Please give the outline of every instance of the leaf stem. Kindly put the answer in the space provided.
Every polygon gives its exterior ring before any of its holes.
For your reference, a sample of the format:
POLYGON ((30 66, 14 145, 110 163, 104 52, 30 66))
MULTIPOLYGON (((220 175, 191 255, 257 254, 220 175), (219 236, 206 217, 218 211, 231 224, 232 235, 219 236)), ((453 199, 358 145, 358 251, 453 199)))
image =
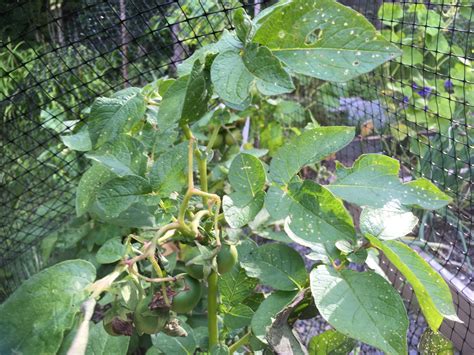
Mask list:
POLYGON ((161 280, 161 289, 164 301, 167 306, 170 306, 170 301, 167 294, 166 284, 164 278, 165 280, 165 274, 159 265, 155 257, 155 255, 152 255, 148 257, 148 258, 152 265, 158 277, 158 280, 161 280))
POLYGON ((209 349, 218 344, 218 340, 219 336, 218 331, 217 306, 217 292, 218 276, 216 272, 212 271, 208 278, 208 322, 209 344, 209 349))
POLYGON ((236 351, 242 346, 246 344, 250 340, 251 332, 252 331, 249 331, 244 335, 237 341, 233 344, 229 346, 229 354, 232 355, 236 351))

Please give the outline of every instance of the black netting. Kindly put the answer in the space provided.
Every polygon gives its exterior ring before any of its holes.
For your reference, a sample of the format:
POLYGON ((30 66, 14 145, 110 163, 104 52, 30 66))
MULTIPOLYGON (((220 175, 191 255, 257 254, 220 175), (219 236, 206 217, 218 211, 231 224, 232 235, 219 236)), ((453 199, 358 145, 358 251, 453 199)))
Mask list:
MULTIPOLYGON (((80 155, 66 150, 59 136, 70 131, 84 116, 84 111, 97 96, 109 94, 123 87, 143 85, 165 74, 173 75, 177 64, 199 47, 218 38, 223 29, 231 27, 232 11, 242 5, 236 0, 202 0, 24 1, 5 1, 0 13, 0 99, 1 127, 0 190, 2 205, 0 216, 0 300, 10 294, 21 281, 42 267, 42 250, 38 244, 44 237, 63 227, 74 215, 74 187, 88 162, 80 155)), ((371 73, 347 83, 331 84, 302 78, 295 97, 322 124, 348 124, 356 126, 359 134, 353 143, 338 155, 337 159, 349 166, 361 153, 382 153, 397 158, 401 164, 401 177, 405 182, 421 176, 431 180, 453 198, 453 203, 441 210, 424 212, 418 216, 422 223, 410 244, 449 281, 462 323, 444 322, 442 330, 464 354, 474 353, 473 303, 474 295, 473 201, 472 180, 473 174, 474 74, 472 65, 474 46, 471 0, 399 1, 344 0, 344 4, 351 6, 366 16, 383 34, 403 50, 403 55, 371 73)), ((414 350, 425 325, 412 291, 390 265, 384 264, 388 274, 412 306, 410 344, 414 350)), ((244 1, 250 13, 257 12, 270 1, 244 1)))

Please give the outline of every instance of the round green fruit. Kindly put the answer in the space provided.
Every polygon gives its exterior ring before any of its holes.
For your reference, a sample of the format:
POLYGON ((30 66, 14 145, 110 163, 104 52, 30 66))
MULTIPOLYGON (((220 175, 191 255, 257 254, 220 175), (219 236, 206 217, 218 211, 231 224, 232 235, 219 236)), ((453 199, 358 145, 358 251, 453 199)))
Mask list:
MULTIPOLYGON (((204 279, 204 266, 202 265, 190 264, 192 265, 186 265, 185 268, 187 274, 198 280, 200 280, 204 279)), ((200 255, 200 253, 198 249, 194 247, 186 247, 182 252, 183 261, 186 263, 188 262, 199 255, 200 255)))
POLYGON ((225 143, 230 146, 231 145, 239 144, 242 139, 242 134, 240 130, 238 129, 236 129, 230 132, 225 135, 225 143))
POLYGON ((213 144, 212 148, 217 149, 222 147, 224 142, 224 136, 222 134, 218 134, 215 139, 213 143, 213 144))
POLYGON ((155 334, 161 331, 169 319, 169 310, 150 310, 149 305, 151 301, 151 296, 147 296, 147 297, 139 301, 135 310, 134 315, 134 321, 135 327, 137 331, 140 335, 145 334, 155 334))
POLYGON ((217 262, 218 270, 220 274, 224 274, 230 271, 234 266, 237 262, 238 258, 238 253, 237 249, 235 245, 230 245, 224 244, 221 249, 217 255, 217 262))
POLYGON ((173 298, 171 309, 178 313, 186 313, 194 309, 198 303, 201 297, 202 288, 201 283, 192 277, 186 276, 177 283, 180 288, 176 291, 178 292, 173 298))

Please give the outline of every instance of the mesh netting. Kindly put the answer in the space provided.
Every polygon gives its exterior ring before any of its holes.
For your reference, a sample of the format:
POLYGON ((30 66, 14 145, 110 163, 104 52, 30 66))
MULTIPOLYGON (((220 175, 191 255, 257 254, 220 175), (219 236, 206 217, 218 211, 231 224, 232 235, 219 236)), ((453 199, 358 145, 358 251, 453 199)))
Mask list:
MULTIPOLYGON (((127 86, 140 86, 163 75, 173 75, 177 64, 199 47, 218 38, 223 29, 231 27, 232 11, 242 5, 236 0, 224 1, 192 0, 168 1, 122 0, 106 1, 85 1, 8 1, 1 11, 0 78, 1 145, 0 168, 1 219, 0 240, 0 300, 11 293, 21 281, 42 267, 41 249, 37 245, 44 237, 59 229, 74 216, 75 184, 88 163, 80 154, 65 150, 59 135, 69 132, 82 119, 93 99, 127 86)), ((406 181, 419 177, 428 178, 453 198, 453 203, 441 210, 424 212, 418 216, 422 223, 410 243, 450 284, 462 323, 443 322, 442 330, 462 353, 474 353, 473 302, 474 298, 472 181, 474 157, 473 151, 474 95, 472 5, 469 0, 404 1, 393 3, 387 1, 347 0, 342 2, 361 12, 389 39, 403 49, 403 55, 373 72, 346 83, 332 84, 302 79, 295 98, 312 112, 321 125, 348 124, 356 126, 359 134, 351 145, 338 154, 338 160, 349 166, 363 153, 381 153, 397 158, 401 164, 401 178, 406 181)), ((388 263, 382 260, 383 266, 412 309, 410 339, 411 348, 417 347, 420 332, 426 327, 411 289, 388 263)), ((251 14, 270 1, 243 2, 251 14)))

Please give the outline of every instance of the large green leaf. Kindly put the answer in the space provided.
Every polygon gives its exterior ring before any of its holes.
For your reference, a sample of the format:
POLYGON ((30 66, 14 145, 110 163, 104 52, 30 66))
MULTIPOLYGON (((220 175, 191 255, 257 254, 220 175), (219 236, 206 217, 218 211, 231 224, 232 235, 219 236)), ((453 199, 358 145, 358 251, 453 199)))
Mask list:
POLYGON ((354 128, 350 127, 318 127, 304 132, 299 136, 293 138, 276 152, 270 164, 270 177, 275 183, 284 184, 288 183, 299 170, 306 165, 315 163, 327 156, 341 149, 352 141, 354 134, 354 128))
POLYGON ((151 195, 152 190, 148 180, 138 176, 132 175, 112 179, 101 188, 97 195, 97 207, 102 213, 105 218, 115 218, 134 204, 138 202, 146 200, 147 197, 151 195))
POLYGON ((356 345, 356 341, 335 330, 328 330, 312 338, 311 339, 308 345, 308 351, 310 355, 345 355, 351 352, 356 345))
POLYGON ((253 41, 269 47, 275 55, 289 67, 294 72, 330 81, 347 81, 361 74, 366 73, 400 54, 400 50, 378 33, 370 22, 353 10, 340 4, 333 0, 294 0, 282 5, 278 5, 278 9, 261 18, 257 22, 258 28, 254 37, 253 41))
POLYGON ((234 158, 230 167, 228 176, 231 185, 236 191, 230 195, 223 197, 223 209, 226 220, 232 228, 240 228, 249 222, 254 219, 263 206, 264 200, 264 194, 263 190, 266 178, 265 170, 259 159, 249 154, 241 153, 234 158))
POLYGON ((44 270, 33 276, 23 283, 0 307, 0 354, 18 353, 25 354, 55 354, 59 349, 65 332, 73 326, 75 315, 79 312, 81 303, 87 295, 85 289, 95 278, 95 269, 93 265, 83 260, 70 260, 55 265, 44 270))
POLYGON ((272 216, 274 209, 278 209, 277 215, 283 211, 287 216, 285 223, 285 230, 290 238, 294 241, 302 245, 318 250, 323 246, 331 255, 334 255, 334 245, 337 240, 344 240, 355 241, 355 231, 351 217, 341 201, 335 197, 324 187, 309 180, 289 184, 287 192, 276 187, 272 188, 267 195, 266 206, 272 216), (279 205, 271 205, 274 200, 279 200, 279 205))
POLYGON ((266 336, 267 332, 267 328, 271 326, 277 314, 289 304, 297 294, 297 291, 278 291, 271 294, 262 302, 252 318, 251 327, 253 333, 261 342, 267 343, 266 336))
POLYGON ((115 262, 119 260, 124 256, 126 249, 125 245, 121 242, 121 237, 116 237, 118 238, 113 238, 108 240, 101 246, 97 252, 96 257, 97 262, 101 264, 107 264, 115 262))
POLYGON ((307 274, 302 257, 292 248, 284 244, 276 243, 271 243, 259 247, 248 254, 245 260, 241 264, 249 276, 257 278, 264 284, 270 286, 275 289, 289 291, 303 288, 307 280, 307 274))
POLYGON ((158 114, 158 126, 163 132, 179 123, 186 123, 194 121, 202 117, 207 111, 207 104, 211 94, 211 90, 209 86, 209 72, 198 59, 193 65, 191 72, 187 75, 181 77, 172 83, 166 92, 164 93, 158 114))
POLYGON ((351 168, 344 168, 338 169, 338 179, 327 188, 335 194, 335 195, 349 202, 362 206, 367 206, 375 208, 381 208, 391 201, 396 200, 402 205, 410 205, 420 207, 426 209, 437 209, 446 206, 452 199, 442 192, 433 184, 429 181, 423 178, 403 184, 398 176, 400 166, 398 161, 394 159, 383 155, 375 154, 367 154, 359 157, 351 168))
POLYGON ((389 202, 382 208, 374 208, 366 207, 362 210, 359 221, 360 225, 360 229, 362 233, 368 233, 384 240, 400 238, 410 233, 418 223, 418 218, 407 209, 400 205, 398 199, 393 201, 389 202))
POLYGON ((153 191, 164 197, 168 197, 173 192, 180 192, 186 183, 187 151, 188 144, 186 141, 175 146, 161 154, 157 161, 154 164, 150 172, 149 176, 153 191))
POLYGON ((346 269, 339 272, 325 265, 321 265, 311 271, 310 278, 312 294, 316 305, 323 318, 338 331, 350 337, 374 346, 388 353, 407 354, 407 343, 406 339, 409 322, 403 302, 400 296, 387 281, 377 274, 372 272, 358 272, 346 269))
POLYGON ((401 273, 405 276, 407 280, 412 286, 424 315, 427 322, 434 331, 438 330, 444 318, 454 321, 460 321, 456 314, 453 304, 450 289, 442 277, 420 256, 412 249, 401 242, 393 240, 381 241, 367 233, 366 237, 375 247, 381 250, 384 254, 401 273))
POLYGON ((146 107, 144 98, 141 94, 141 90, 137 88, 130 88, 122 95, 116 95, 116 97, 108 98, 102 97, 97 99, 92 106, 90 116, 88 123, 88 128, 93 147, 97 147, 106 142, 111 141, 131 127, 135 123, 143 118, 145 113, 146 107))
POLYGON ((281 62, 267 47, 251 44, 243 50, 242 55, 238 50, 233 49, 222 52, 215 58, 211 68, 211 78, 217 93, 223 100, 235 105, 241 105, 249 100, 251 86, 255 84, 258 90, 265 95, 274 95, 288 93, 294 90, 294 86, 290 75, 283 67, 281 62))
POLYGON ((96 324, 92 323, 90 324, 89 337, 86 350, 86 355, 107 355, 111 354, 118 355, 123 355, 127 354, 129 343, 131 338, 127 336, 112 336, 107 333, 104 328, 102 321, 96 324))
POLYGON ((144 145, 136 139, 128 135, 121 135, 112 142, 108 142, 101 146, 98 150, 86 154, 86 157, 99 163, 107 167, 118 176, 135 175, 141 176, 145 173, 147 161, 147 157, 144 145))
POLYGON ((79 182, 76 192, 76 199, 75 203, 76 207, 76 214, 80 216, 87 212, 87 211, 94 202, 97 194, 100 190, 102 186, 115 176, 109 169, 99 164, 93 164, 82 176, 79 182))
POLYGON ((250 90, 253 79, 252 75, 245 66, 242 58, 237 51, 231 50, 220 53, 213 61, 211 69, 211 78, 216 92, 221 99, 232 104, 239 105, 248 100, 250 94, 250 90))

